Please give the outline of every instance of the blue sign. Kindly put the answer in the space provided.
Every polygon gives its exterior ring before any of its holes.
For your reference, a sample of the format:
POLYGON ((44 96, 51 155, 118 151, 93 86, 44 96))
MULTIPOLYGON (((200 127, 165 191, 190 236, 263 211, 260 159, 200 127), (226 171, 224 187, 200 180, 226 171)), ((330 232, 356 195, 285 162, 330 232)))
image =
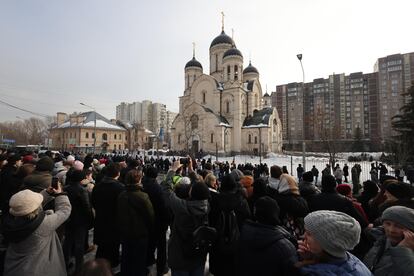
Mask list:
POLYGON ((159 135, 159 139, 162 140, 163 140, 164 135, 164 131, 162 127, 160 129, 159 135))
POLYGON ((5 143, 15 143, 15 140, 11 139, 2 139, 2 142, 5 143))

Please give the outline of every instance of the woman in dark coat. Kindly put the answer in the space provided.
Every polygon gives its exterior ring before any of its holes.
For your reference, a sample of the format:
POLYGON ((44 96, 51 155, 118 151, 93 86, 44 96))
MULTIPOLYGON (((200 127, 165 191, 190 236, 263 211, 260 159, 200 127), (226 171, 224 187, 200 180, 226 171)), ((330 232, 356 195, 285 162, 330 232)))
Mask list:
MULTIPOLYGON (((222 216, 231 216, 233 211, 237 221, 237 230, 240 234, 241 227, 245 220, 251 217, 249 205, 244 197, 238 184, 232 175, 227 175, 223 177, 220 188, 220 193, 216 196, 215 200, 211 202, 211 208, 210 225, 217 228, 218 236, 218 241, 225 237, 220 237, 220 221, 222 216)), ((210 272, 216 276, 223 275, 229 276, 236 275, 236 261, 235 257, 237 248, 237 240, 235 244, 227 245, 225 249, 219 241, 212 249, 209 260, 210 268, 210 272)))
POLYGON ((153 230, 154 226, 154 210, 148 195, 144 192, 141 184, 142 172, 132 168, 125 176, 124 180, 126 185, 125 190, 118 196, 118 214, 122 248, 121 271, 122 275, 132 275, 130 276, 140 275, 144 276, 147 275, 146 266, 147 251, 150 234, 153 230))

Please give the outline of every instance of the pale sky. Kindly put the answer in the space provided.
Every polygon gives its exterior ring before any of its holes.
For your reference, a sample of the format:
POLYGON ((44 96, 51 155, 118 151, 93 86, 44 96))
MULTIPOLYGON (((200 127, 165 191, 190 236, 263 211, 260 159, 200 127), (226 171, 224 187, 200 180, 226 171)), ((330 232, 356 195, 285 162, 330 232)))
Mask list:
MULTIPOLYGON (((178 97, 184 93, 184 66, 192 57, 192 42, 196 42, 196 58, 202 63, 205 74, 209 72, 209 47, 211 42, 221 31, 221 10, 225 13, 225 32, 231 36, 233 28, 236 45, 243 52, 245 68, 251 55, 252 64, 258 68, 263 89, 268 85, 268 92, 274 91, 276 85, 302 81, 302 72, 295 54, 302 53, 307 82, 333 73, 372 72, 377 58, 397 53, 414 52, 414 44, 412 12, 414 8, 414 0, 377 1, 371 0, 239 0, 235 1, 167 0, 153 1, 117 0, 0 0, 0 100, 38 113, 54 115, 58 112, 89 111, 80 102, 94 106, 100 114, 114 119, 116 105, 123 101, 129 102, 147 100, 164 103, 172 111, 178 111, 178 97)), ((32 115, 0 104, 0 121, 17 120, 16 116, 26 118, 32 115)))

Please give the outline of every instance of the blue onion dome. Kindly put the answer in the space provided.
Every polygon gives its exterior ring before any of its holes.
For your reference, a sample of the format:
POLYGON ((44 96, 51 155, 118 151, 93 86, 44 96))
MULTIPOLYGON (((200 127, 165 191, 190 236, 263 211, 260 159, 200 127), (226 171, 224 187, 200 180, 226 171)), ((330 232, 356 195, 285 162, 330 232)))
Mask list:
POLYGON ((195 59, 195 57, 193 57, 191 61, 190 59, 190 61, 186 63, 185 68, 186 69, 190 67, 197 67, 201 69, 203 69, 203 68, 200 62, 195 59))
POLYGON ((241 52, 241 51, 234 47, 229 49, 224 53, 223 58, 230 56, 238 56, 243 57, 242 53, 241 52))
POLYGON ((249 67, 247 67, 243 70, 243 74, 248 73, 255 73, 259 74, 259 73, 256 67, 252 66, 251 61, 248 66, 249 67))
POLYGON ((216 45, 221 44, 225 44, 234 45, 234 42, 232 38, 227 35, 226 35, 224 31, 222 31, 221 34, 216 37, 212 42, 210 46, 210 48, 216 45))

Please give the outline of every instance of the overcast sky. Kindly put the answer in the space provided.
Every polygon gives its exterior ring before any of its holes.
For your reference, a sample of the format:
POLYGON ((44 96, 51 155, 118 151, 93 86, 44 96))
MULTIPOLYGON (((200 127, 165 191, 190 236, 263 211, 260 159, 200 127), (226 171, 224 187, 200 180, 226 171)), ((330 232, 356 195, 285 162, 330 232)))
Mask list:
MULTIPOLYGON (((307 81, 334 73, 372 72, 376 58, 396 53, 414 52, 413 19, 414 2, 410 0, 377 1, 365 0, 255 0, 210 1, 190 0, 140 1, 135 0, 0 0, 0 100, 34 112, 51 115, 58 112, 88 111, 80 102, 94 106, 100 114, 114 119, 116 105, 123 101, 127 102, 149 100, 166 104, 168 109, 178 112, 178 97, 183 94, 184 82, 184 64, 192 58, 192 42, 196 42, 196 58, 202 63, 205 73, 209 72, 208 56, 210 43, 221 31, 221 11, 225 12, 225 31, 229 36, 234 28, 234 40, 244 56, 244 66, 248 65, 250 55, 253 65, 259 69, 263 91, 267 84, 269 93, 278 85, 302 80, 302 74, 296 54, 301 52, 307 81)), ((0 104, 0 121, 17 120, 16 116, 26 118, 32 115, 0 104)))

